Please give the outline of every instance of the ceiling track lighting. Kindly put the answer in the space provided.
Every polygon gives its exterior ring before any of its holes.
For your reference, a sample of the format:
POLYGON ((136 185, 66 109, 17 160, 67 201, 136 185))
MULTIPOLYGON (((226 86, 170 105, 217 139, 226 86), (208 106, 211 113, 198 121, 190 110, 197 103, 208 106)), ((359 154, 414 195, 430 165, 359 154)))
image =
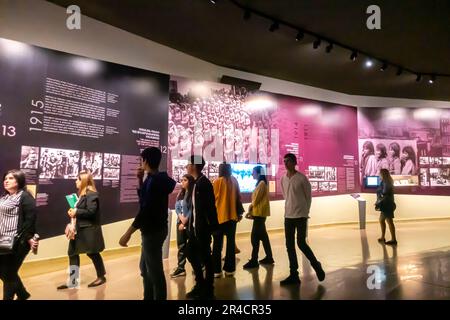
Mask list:
POLYGON ((249 10, 245 10, 244 13, 243 19, 246 21, 250 19, 251 17, 251 12, 249 10))
POLYGON ((322 39, 318 38, 313 42, 313 48, 316 49, 321 45, 321 40, 322 39))
MULTIPOLYGON (((383 59, 372 57, 367 53, 353 48, 341 43, 333 41, 333 39, 325 38, 328 44, 325 48, 325 53, 330 53, 334 48, 334 46, 351 51, 350 60, 352 61, 356 61, 359 53, 368 58, 364 64, 366 68, 370 68, 374 66, 376 62, 374 61, 381 61, 380 71, 386 71, 390 67, 396 68, 395 76, 399 76, 404 73, 416 75, 416 82, 420 82, 423 75, 427 77, 428 83, 432 84, 436 82, 436 77, 450 77, 450 74, 438 74, 420 73, 414 70, 402 67, 396 64, 383 59)), ((243 18, 245 21, 250 20, 253 14, 264 19, 273 21, 269 28, 270 33, 279 29, 281 24, 282 25, 297 32, 295 39, 297 42, 302 41, 305 37, 305 35, 311 36, 315 38, 313 42, 313 49, 318 49, 321 45, 322 40, 320 35, 313 32, 291 24, 268 15, 243 6, 236 0, 230 0, 233 4, 243 10, 243 18)), ((219 0, 210 0, 210 3, 215 5, 219 3, 219 0)))
POLYGON ((431 84, 435 83, 436 79, 437 78, 433 75, 431 75, 429 81, 427 81, 431 84))
POLYGON ((270 27, 269 30, 271 32, 277 31, 275 30, 279 29, 279 23, 276 21, 274 21, 270 27))

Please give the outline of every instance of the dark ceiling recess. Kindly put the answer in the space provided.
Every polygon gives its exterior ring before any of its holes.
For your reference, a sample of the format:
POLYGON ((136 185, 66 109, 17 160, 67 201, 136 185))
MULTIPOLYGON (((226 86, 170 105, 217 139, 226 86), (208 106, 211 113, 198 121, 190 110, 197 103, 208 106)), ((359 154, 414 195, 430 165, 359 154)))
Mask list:
POLYGON ((129 0, 125 1, 97 0, 49 0, 54 3, 66 7, 72 4, 80 6, 82 14, 218 65, 349 94, 450 101, 450 25, 449 21, 450 1, 444 0, 379 0, 375 2, 381 8, 381 30, 370 30, 366 27, 367 7, 375 3, 371 0, 215 0, 189 0, 151 1, 129 0))
POLYGON ((260 89, 261 85, 261 83, 251 81, 243 79, 223 75, 220 81, 222 83, 246 88, 250 91, 252 91, 260 89))

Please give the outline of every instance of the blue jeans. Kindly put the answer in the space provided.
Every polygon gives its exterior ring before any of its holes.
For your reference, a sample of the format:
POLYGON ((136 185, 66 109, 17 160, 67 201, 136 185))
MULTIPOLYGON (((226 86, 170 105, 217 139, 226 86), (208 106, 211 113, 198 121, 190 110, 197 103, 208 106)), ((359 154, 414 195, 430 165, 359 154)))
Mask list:
POLYGON ((168 233, 168 229, 158 231, 144 234, 142 234, 142 248, 140 264, 141 276, 143 277, 144 293, 144 300, 167 300, 167 289, 163 266, 162 249, 163 245, 168 233))

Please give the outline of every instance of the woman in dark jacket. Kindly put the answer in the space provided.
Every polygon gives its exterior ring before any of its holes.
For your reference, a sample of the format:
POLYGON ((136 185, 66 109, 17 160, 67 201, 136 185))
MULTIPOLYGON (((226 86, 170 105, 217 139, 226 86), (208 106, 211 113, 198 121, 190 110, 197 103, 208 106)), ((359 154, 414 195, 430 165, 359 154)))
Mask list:
POLYGON ((4 177, 4 188, 6 192, 0 199, 0 238, 3 242, 10 238, 15 238, 14 245, 11 251, 2 249, 0 252, 0 277, 3 282, 3 300, 13 300, 16 294, 18 300, 25 300, 31 296, 26 290, 18 274, 18 272, 31 247, 34 251, 38 246, 38 241, 33 239, 35 231, 36 217, 36 206, 34 198, 26 189, 26 182, 25 175, 22 171, 16 170, 10 170, 4 177))
POLYGON ((380 169, 380 175, 382 181, 377 191, 377 197, 376 208, 381 212, 380 217, 380 222, 382 234, 378 241, 389 245, 397 245, 397 241, 396 237, 395 228, 393 220, 396 207, 394 199, 394 191, 393 180, 388 169, 380 169), (386 242, 385 239, 386 226, 385 222, 387 221, 391 234, 392 240, 386 242))
MULTIPOLYGON (((95 287, 104 284, 106 281, 105 275, 106 273, 103 261, 100 253, 104 250, 105 246, 100 222, 99 199, 98 193, 96 189, 92 175, 89 171, 81 171, 76 181, 76 185, 79 197, 74 209, 69 209, 68 214, 72 219, 72 223, 75 224, 75 233, 69 243, 68 251, 70 266, 80 266, 80 261, 79 254, 86 253, 93 262, 97 273, 97 279, 88 285, 88 287, 95 287)), ((67 289, 69 286, 65 284, 58 287, 58 289, 67 289)))

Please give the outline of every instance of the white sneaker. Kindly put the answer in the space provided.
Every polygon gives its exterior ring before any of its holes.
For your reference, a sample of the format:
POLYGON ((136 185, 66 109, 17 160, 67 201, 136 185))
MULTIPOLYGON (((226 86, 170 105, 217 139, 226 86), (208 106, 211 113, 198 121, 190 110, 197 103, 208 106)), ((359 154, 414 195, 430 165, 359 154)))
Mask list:
POLYGON ((214 278, 221 278, 222 276, 222 272, 218 273, 214 273, 214 278))

